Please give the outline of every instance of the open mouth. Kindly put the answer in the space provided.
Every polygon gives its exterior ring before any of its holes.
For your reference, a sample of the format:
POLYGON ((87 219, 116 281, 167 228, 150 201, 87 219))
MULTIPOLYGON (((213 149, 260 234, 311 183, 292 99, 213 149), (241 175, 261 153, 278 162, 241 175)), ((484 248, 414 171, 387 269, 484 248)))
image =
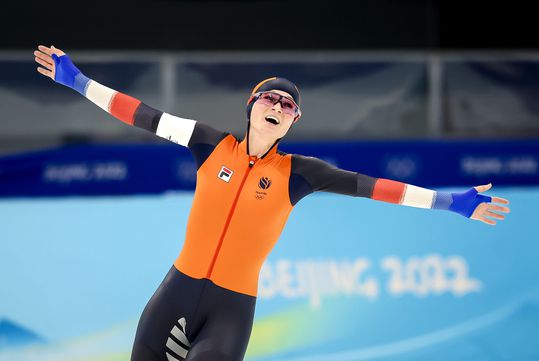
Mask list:
POLYGON ((280 122, 278 118, 277 117, 272 115, 269 115, 265 117, 265 120, 275 125, 279 124, 280 122))

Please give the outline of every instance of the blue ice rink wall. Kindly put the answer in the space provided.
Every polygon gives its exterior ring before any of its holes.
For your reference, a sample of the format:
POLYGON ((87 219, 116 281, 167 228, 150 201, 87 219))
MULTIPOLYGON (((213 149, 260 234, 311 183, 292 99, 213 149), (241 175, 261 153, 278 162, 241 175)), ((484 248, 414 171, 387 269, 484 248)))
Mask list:
MULTIPOLYGON (((537 335, 539 330, 539 250, 536 208, 539 198, 539 188, 535 185, 497 185, 501 178, 489 174, 463 186, 431 186, 438 190, 460 191, 490 179, 495 186, 485 194, 499 196, 510 200, 511 213, 494 227, 465 218, 455 213, 409 207, 371 200, 317 192, 300 201, 294 209, 279 241, 262 269, 254 329, 247 353, 247 360, 317 361, 328 360, 491 360, 495 356, 502 359, 533 359, 538 356, 537 335)), ((128 360, 137 321, 144 306, 180 251, 192 198, 192 190, 172 190, 165 193, 129 195, 10 197, 0 199, 0 361, 128 360)), ((528 157, 538 156, 530 150, 528 157)))
MULTIPOLYGON (((196 183, 196 166, 188 148, 169 143, 165 144, 106 144, 98 145, 86 144, 70 145, 42 151, 29 152, 0 157, 0 197, 39 197, 43 196, 155 194, 173 190, 193 190, 196 183)), ((371 141, 339 142, 293 142, 280 144, 278 149, 286 152, 318 157, 341 168, 377 177, 391 179, 424 187, 433 187, 459 185, 470 187, 491 182, 495 185, 539 185, 539 140, 525 140, 486 140, 482 141, 462 140, 371 141)))

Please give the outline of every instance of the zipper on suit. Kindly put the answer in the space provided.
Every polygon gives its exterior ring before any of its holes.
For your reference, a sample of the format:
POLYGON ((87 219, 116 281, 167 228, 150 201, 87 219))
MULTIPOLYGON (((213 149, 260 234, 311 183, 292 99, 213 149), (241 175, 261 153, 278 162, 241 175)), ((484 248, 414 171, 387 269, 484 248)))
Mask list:
POLYGON ((238 199, 247 177, 250 171, 256 162, 257 160, 255 156, 250 156, 248 167, 239 187, 232 205, 229 211, 229 213, 222 232, 216 249, 211 263, 206 276, 209 279, 211 275, 220 250, 225 236, 230 223, 237 204, 238 199))

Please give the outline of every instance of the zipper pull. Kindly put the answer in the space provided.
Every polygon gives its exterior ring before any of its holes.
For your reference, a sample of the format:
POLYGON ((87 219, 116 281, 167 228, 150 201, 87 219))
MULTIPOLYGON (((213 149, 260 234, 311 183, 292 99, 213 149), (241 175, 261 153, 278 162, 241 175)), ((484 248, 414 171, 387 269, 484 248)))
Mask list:
POLYGON ((249 163, 249 168, 252 168, 256 162, 256 159, 254 159, 250 158, 249 163))

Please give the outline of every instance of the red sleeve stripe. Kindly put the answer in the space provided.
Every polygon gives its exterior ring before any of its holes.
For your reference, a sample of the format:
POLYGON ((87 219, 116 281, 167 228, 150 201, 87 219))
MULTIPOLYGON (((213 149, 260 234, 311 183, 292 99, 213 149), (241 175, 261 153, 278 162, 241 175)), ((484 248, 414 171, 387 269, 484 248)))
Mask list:
POLYGON ((135 117, 134 116, 137 109, 141 102, 140 100, 134 98, 119 92, 117 92, 113 97, 111 102, 109 111, 113 116, 130 125, 134 124, 135 117))
POLYGON ((405 192, 406 187, 406 183, 391 180, 382 178, 379 178, 376 182, 374 186, 372 196, 371 198, 376 200, 399 204, 400 204, 405 192))

